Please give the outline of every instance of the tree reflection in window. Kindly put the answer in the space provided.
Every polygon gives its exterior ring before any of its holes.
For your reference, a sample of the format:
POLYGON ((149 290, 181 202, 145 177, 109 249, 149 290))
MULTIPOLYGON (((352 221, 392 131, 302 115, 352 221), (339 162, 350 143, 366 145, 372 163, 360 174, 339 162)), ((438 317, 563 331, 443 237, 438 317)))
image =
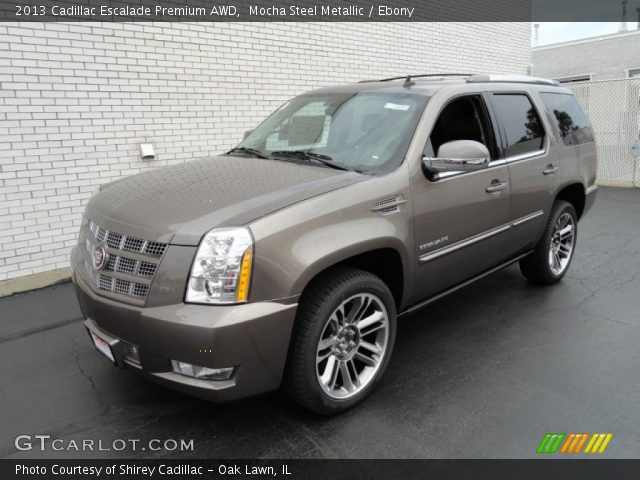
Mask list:
POLYGON ((519 93, 511 93, 507 94, 494 94, 493 103, 496 114, 501 123, 505 145, 505 156, 510 157, 536 152, 542 149, 545 133, 538 113, 527 95, 519 93))
POLYGON ((587 118, 574 96, 567 93, 546 93, 541 93, 542 100, 549 112, 553 113, 553 118, 565 145, 575 145, 592 142, 593 140, 593 134, 588 122, 587 118))
POLYGON ((526 131, 526 135, 521 138, 521 142, 543 137, 544 133, 537 112, 531 107, 527 112, 527 121, 525 124, 526 131))

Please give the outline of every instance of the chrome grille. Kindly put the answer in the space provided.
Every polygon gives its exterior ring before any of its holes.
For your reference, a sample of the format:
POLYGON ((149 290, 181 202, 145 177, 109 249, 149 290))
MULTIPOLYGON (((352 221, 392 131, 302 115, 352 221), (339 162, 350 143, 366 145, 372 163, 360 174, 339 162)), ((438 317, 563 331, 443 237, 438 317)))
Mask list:
POLYGON ((137 273, 142 276, 153 276, 155 272, 157 267, 155 264, 147 262, 140 262, 138 265, 137 269, 137 273))
POLYGON ((123 295, 128 295, 131 283, 131 282, 119 279, 115 279, 115 281, 112 285, 113 291, 116 293, 123 295))
POLYGON ((116 249, 120 249, 120 247, 122 236, 121 234, 115 233, 110 232, 107 237, 107 242, 106 242, 109 247, 116 249))
POLYGON ((124 243, 123 250, 129 251, 132 252, 139 252, 143 250, 144 246, 144 241, 140 239, 134 238, 127 238, 124 243))
POLYGON ((87 262, 85 262, 85 266, 90 279, 97 289, 101 291, 115 293, 121 295, 139 298, 145 298, 148 292, 149 287, 146 285, 140 284, 126 280, 118 279, 99 273, 87 262))
MULTIPOLYGON (((124 256, 116 255, 110 255, 108 263, 104 270, 108 272, 114 272, 123 273, 146 277, 152 277, 157 269, 157 265, 153 263, 129 258, 124 256)), ((87 252, 92 256, 94 244, 89 239, 85 239, 85 244, 87 252)))
POLYGON ((86 234, 85 243, 87 254, 85 265, 90 280, 97 290, 122 296, 126 296, 144 300, 148 294, 149 288, 148 282, 156 272, 159 260, 167 248, 167 244, 145 240, 110 231, 90 221, 89 225, 90 235, 86 234), (109 247, 109 261, 102 271, 98 271, 93 268, 92 260, 93 250, 98 243, 109 247), (118 278, 113 273, 140 277, 140 281, 118 278), (131 253, 138 255, 148 256, 148 260, 143 260, 139 258, 132 258, 131 253))
POLYGON ((164 252, 166 245, 161 243, 155 242, 148 242, 144 248, 144 253, 154 256, 161 256, 164 252))
POLYGON ((89 222, 90 229, 96 239, 107 244, 110 248, 131 252, 144 254, 156 257, 162 256, 168 245, 158 242, 149 242, 138 238, 126 236, 119 233, 109 231, 97 225, 92 221, 89 222))

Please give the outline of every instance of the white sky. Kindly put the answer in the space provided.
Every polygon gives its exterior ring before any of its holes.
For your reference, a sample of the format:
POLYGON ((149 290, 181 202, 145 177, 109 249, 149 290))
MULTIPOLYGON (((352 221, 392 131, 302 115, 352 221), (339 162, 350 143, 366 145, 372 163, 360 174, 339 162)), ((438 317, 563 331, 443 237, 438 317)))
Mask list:
MULTIPOLYGON (((580 39, 613 33, 617 33, 620 26, 620 22, 540 22, 538 46, 580 39)), ((627 22, 627 30, 635 30, 637 26, 637 22, 627 22)), ((532 45, 536 45, 534 39, 533 26, 532 29, 532 45)))

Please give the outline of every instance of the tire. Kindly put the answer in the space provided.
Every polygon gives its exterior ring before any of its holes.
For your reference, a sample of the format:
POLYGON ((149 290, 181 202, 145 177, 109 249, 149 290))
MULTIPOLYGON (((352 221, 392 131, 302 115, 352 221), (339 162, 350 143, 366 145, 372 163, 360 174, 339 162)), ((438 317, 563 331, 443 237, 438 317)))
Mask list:
POLYGON ((383 375, 392 352, 396 333, 396 309, 393 297, 388 287, 380 278, 366 271, 346 267, 332 270, 314 280, 305 291, 301 299, 292 337, 284 380, 284 389, 290 398, 311 411, 326 415, 338 414, 351 408, 367 397, 383 375))
POLYGON ((567 272, 575 252, 577 236, 577 217, 575 209, 570 203, 561 200, 554 203, 549 219, 542 237, 535 249, 532 253, 520 261, 520 270, 527 279, 534 283, 542 285, 550 285, 559 282, 567 272), (564 242, 570 238, 570 247, 564 242), (569 234, 567 228, 572 228, 569 234))

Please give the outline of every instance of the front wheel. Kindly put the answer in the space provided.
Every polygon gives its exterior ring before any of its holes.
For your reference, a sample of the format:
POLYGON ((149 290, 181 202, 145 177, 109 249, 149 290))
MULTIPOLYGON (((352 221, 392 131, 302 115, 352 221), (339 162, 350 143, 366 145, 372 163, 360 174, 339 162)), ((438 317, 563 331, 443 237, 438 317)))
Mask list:
POLYGON ((577 217, 574 207, 566 201, 556 201, 554 205, 542 238, 532 253, 520 261, 520 268, 523 275, 528 279, 535 283, 546 285, 557 283, 566 274, 574 254, 577 237, 577 217))
POLYGON ((285 388, 292 399, 310 410, 323 414, 336 414, 354 406, 369 394, 384 372, 392 351, 396 333, 396 315, 394 299, 386 284, 376 276, 368 272, 349 268, 344 268, 326 274, 314 281, 305 292, 301 300, 291 345, 285 380, 285 388))

